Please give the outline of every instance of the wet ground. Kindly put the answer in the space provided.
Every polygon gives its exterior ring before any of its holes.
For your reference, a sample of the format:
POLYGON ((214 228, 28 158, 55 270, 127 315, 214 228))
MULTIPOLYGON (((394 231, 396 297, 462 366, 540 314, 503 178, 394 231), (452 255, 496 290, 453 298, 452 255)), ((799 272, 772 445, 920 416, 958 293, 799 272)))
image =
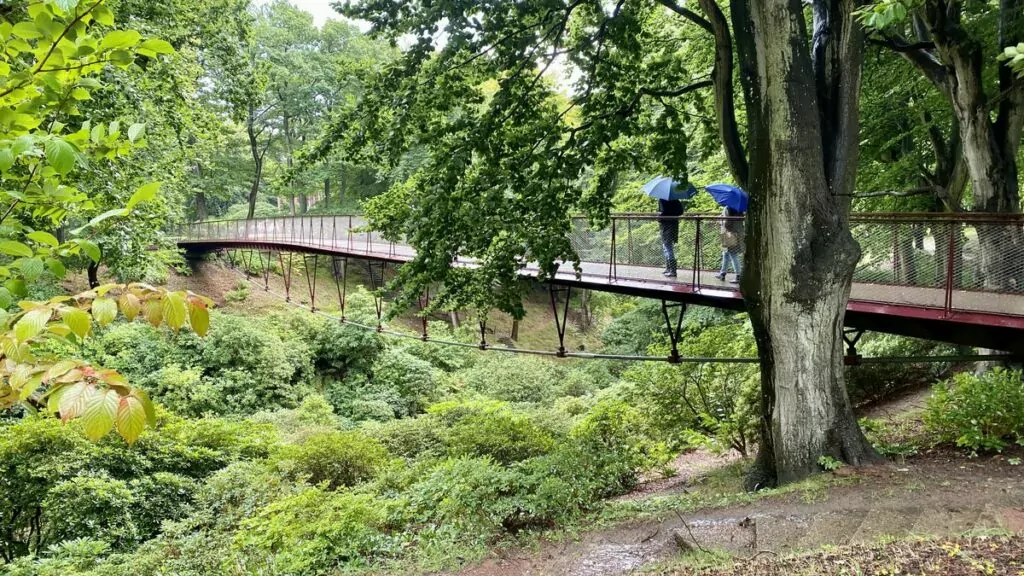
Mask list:
MULTIPOLYGON (((831 488, 817 501, 805 502, 806 495, 795 494, 696 514, 668 514, 656 520, 638 522, 584 534, 579 541, 543 544, 539 551, 507 554, 460 572, 459 576, 604 576, 632 574, 643 566, 696 549, 724 549, 737 556, 752 556, 761 553, 781 554, 831 545, 873 543, 882 538, 921 535, 949 536, 993 528, 1024 532, 1024 466, 1010 464, 1006 458, 968 459, 956 455, 936 454, 911 459, 902 467, 890 465, 843 473, 856 476, 856 482, 831 488)), ((666 489, 679 491, 687 486, 685 481, 666 489)))

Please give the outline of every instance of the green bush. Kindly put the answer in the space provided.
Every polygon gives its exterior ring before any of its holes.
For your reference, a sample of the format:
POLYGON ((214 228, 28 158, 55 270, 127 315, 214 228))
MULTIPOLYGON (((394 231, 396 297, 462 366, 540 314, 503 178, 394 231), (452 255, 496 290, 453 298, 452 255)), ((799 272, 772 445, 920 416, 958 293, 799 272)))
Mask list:
POLYGON ((388 520, 390 504, 372 495, 341 492, 326 492, 318 488, 310 488, 300 493, 275 501, 244 522, 233 540, 238 551, 238 568, 243 573, 316 574, 336 574, 347 568, 366 567, 394 555, 399 548, 397 539, 389 534, 388 520))
POLYGON ((375 390, 390 392, 394 395, 396 403, 392 406, 397 416, 410 416, 421 412, 434 396, 436 389, 436 381, 431 364, 399 349, 389 347, 375 362, 372 369, 372 385, 375 390))
POLYGON ((546 359, 528 356, 502 355, 495 354, 483 357, 469 369, 458 373, 468 390, 496 399, 512 402, 543 402, 551 400, 556 396, 558 387, 566 377, 566 371, 563 365, 546 359))
POLYGON ((195 511, 200 515, 199 519, 220 531, 226 531, 234 529, 246 518, 254 516, 256 512, 292 490, 291 486, 270 466, 262 461, 240 461, 233 463, 211 475, 200 487, 197 493, 195 511))
MULTIPOLYGON (((402 344, 402 349, 414 356, 429 363, 435 368, 448 372, 454 372, 465 369, 473 365, 477 358, 476 352, 470 348, 442 345, 433 342, 407 341, 402 344)), ((436 340, 475 343, 479 341, 479 336, 464 330, 453 330, 446 322, 430 321, 428 325, 428 333, 431 339, 436 340)))
POLYGON ((388 454, 381 444, 358 431, 343 432, 334 430, 329 430, 312 434, 299 444, 282 446, 277 456, 277 466, 290 477, 306 481, 314 485, 326 485, 328 490, 335 490, 342 487, 351 486, 371 479, 379 468, 387 461, 388 454))
POLYGON ((222 390, 216 385, 215 380, 203 377, 202 370, 198 368, 181 369, 178 365, 171 364, 155 372, 151 384, 146 386, 154 400, 163 404, 170 410, 179 415, 194 418, 209 415, 226 414, 232 411, 222 390))
POLYGON ((489 456, 499 463, 508 464, 544 454, 550 451, 554 445, 554 438, 544 430, 535 425, 528 417, 514 413, 510 408, 491 411, 485 411, 465 417, 448 431, 446 441, 449 453, 454 456, 473 456, 478 457, 489 456))
POLYGON ((1021 371, 1011 371, 1000 368, 995 368, 979 376, 968 373, 959 373, 935 386, 924 413, 924 421, 928 430, 934 433, 940 441, 953 442, 974 452, 981 450, 1002 451, 1009 441, 1024 446, 1024 384, 1021 371))
POLYGON ((163 520, 179 520, 187 516, 191 508, 197 487, 196 482, 191 478, 164 472, 158 472, 152 475, 132 480, 129 485, 135 504, 133 511, 133 518, 140 537, 144 540, 157 536, 163 520))
MULTIPOLYGON (((847 367, 845 371, 845 383, 851 402, 856 404, 884 398, 899 390, 933 382, 951 369, 951 363, 930 363, 918 364, 903 363, 895 364, 866 364, 847 367)), ((957 348, 953 345, 881 333, 867 333, 858 344, 858 353, 865 357, 899 357, 952 355, 957 353, 957 348)))
POLYGON ((378 423, 369 423, 364 425, 362 429, 369 436, 377 440, 392 454, 405 458, 436 458, 444 455, 445 450, 443 425, 438 417, 432 414, 426 414, 411 418, 407 418, 378 423))
MULTIPOLYGON (((718 449, 734 449, 746 455, 756 437, 759 411, 759 371, 756 364, 723 363, 704 364, 688 363, 677 365, 658 363, 639 363, 623 373, 623 381, 632 384, 632 389, 625 390, 629 404, 642 408, 647 413, 654 428, 676 449, 687 449, 692 436, 686 431, 695 430, 715 438, 718 449)), ((702 357, 722 356, 729 357, 750 357, 756 355, 756 346, 749 324, 741 317, 731 321, 684 332, 679 348, 681 356, 702 357)), ((655 356, 669 356, 669 347, 665 344, 657 344, 649 352, 655 356)))
POLYGON ((46 516, 41 542, 48 545, 78 538, 87 537, 109 544, 113 549, 123 549, 133 545, 138 539, 138 533, 134 522, 135 500, 131 491, 124 481, 99 477, 80 476, 57 483, 48 493, 42 504, 42 514, 46 516))
POLYGON ((2 566, 3 572, 6 576, 65 576, 71 574, 85 574, 102 565, 103 561, 111 553, 111 547, 109 543, 90 538, 77 538, 49 546, 44 557, 40 558, 29 556, 20 558, 11 563, 2 566))
POLYGON ((489 457, 463 457, 444 461, 438 464, 421 479, 410 487, 406 493, 413 520, 416 524, 437 523, 440 531, 459 534, 466 538, 475 538, 479 541, 486 541, 514 518, 518 509, 516 495, 519 489, 520 476, 515 472, 504 467, 489 457))

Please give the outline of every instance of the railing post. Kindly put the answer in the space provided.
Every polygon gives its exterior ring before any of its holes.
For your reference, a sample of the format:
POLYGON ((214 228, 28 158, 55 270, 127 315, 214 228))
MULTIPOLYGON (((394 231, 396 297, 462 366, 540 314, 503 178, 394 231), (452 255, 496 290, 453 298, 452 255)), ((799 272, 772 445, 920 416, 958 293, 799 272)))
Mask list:
POLYGON ((954 221, 949 221, 947 230, 949 237, 947 258, 945 306, 945 313, 947 317, 952 316, 953 298, 953 292, 955 268, 954 262, 956 247, 956 236, 958 224, 954 221))
POLYGON ((701 284, 702 258, 702 235, 701 233, 703 218, 698 216, 695 221, 695 242, 693 260, 693 283, 695 291, 699 289, 701 284))
POLYGON ((892 224, 892 243, 893 265, 893 284, 898 286, 899 282, 900 255, 898 237, 898 223, 894 221, 892 224))
POLYGON ((616 223, 617 219, 613 216, 611 219, 611 240, 608 277, 609 281, 612 281, 615 277, 616 247, 616 223))

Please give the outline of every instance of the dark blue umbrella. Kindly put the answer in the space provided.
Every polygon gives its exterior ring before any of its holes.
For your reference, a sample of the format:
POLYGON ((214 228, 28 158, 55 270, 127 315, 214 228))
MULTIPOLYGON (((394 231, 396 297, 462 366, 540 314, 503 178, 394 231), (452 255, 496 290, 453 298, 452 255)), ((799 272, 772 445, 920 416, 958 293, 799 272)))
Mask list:
POLYGON ((647 195, 653 198, 661 200, 684 200, 692 198, 698 191, 691 184, 686 189, 680 190, 680 184, 668 177, 658 177, 644 184, 643 189, 647 195))
POLYGON ((747 212, 749 198, 746 192, 736 186, 720 183, 705 186, 705 188, 720 206, 726 207, 742 213, 747 212))

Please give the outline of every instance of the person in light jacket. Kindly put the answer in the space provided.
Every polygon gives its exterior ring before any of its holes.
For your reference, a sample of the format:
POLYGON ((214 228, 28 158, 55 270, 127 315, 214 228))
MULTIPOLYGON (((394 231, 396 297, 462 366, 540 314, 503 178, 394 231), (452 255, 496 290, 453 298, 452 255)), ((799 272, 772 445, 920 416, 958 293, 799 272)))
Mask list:
POLYGON ((731 208, 723 208, 722 217, 730 217, 723 220, 720 229, 720 238, 722 246, 722 262, 720 271, 716 276, 720 281, 725 281, 727 276, 729 266, 731 265, 736 277, 730 282, 735 284, 739 282, 742 272, 742 266, 740 258, 744 248, 744 221, 734 217, 743 217, 745 214, 731 208))

